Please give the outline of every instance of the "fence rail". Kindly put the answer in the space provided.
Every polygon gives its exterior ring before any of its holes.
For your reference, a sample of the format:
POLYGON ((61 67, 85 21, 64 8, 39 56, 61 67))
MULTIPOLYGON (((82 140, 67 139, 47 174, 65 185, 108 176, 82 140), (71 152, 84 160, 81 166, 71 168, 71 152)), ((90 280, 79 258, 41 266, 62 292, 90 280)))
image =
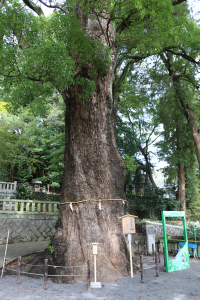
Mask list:
POLYGON ((14 269, 6 267, 6 264, 4 267, 4 271, 8 270, 14 272, 16 272, 17 276, 17 284, 20 284, 20 274, 26 274, 30 275, 43 276, 44 278, 44 289, 47 290, 48 288, 47 281, 48 283, 48 277, 52 277, 56 276, 63 277, 87 277, 87 287, 89 292, 91 288, 91 281, 90 266, 90 262, 88 258, 87 262, 87 265, 77 266, 53 266, 55 268, 56 267, 62 267, 64 268, 69 267, 73 269, 73 274, 60 274, 56 275, 50 274, 48 272, 48 268, 52 266, 48 264, 48 259, 45 259, 44 264, 45 265, 36 265, 38 266, 42 266, 44 270, 44 272, 39 274, 38 273, 26 272, 21 270, 22 266, 25 265, 36 266, 34 265, 28 264, 21 262, 21 258, 20 255, 18 258, 18 262, 17 269, 14 269), (75 269, 73 268, 81 268, 83 267, 87 267, 87 272, 85 275, 79 274, 75 274, 75 269))
POLYGON ((30 214, 37 213, 58 213, 58 210, 59 202, 54 201, 48 202, 50 201, 34 200, 30 200, 10 199, 0 199, 0 211, 5 212, 10 212, 17 213, 15 212, 28 213, 26 214, 32 213, 30 214))

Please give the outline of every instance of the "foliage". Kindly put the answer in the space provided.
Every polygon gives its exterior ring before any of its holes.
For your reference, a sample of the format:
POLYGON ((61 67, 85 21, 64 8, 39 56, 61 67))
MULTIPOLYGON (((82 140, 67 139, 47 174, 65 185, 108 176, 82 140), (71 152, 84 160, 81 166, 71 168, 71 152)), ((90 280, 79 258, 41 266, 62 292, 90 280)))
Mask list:
POLYGON ((25 200, 30 199, 31 195, 32 197, 33 192, 28 183, 27 182, 23 182, 25 183, 18 184, 16 188, 16 192, 13 192, 13 199, 23 199, 25 200))
MULTIPOLYGON (((9 109, 13 114, 3 116, 0 122, 1 141, 0 146, 0 169, 5 178, 25 180, 36 178, 51 182, 52 186, 57 186, 61 184, 64 161, 64 104, 60 99, 63 92, 67 93, 68 86, 75 85, 81 87, 79 97, 82 102, 88 100, 95 88, 96 77, 109 72, 110 58, 112 51, 117 52, 116 67, 114 73, 109 75, 114 83, 111 88, 113 95, 120 94, 119 114, 117 120, 117 137, 119 150, 124 156, 129 178, 138 163, 136 157, 139 151, 145 155, 149 165, 152 154, 148 147, 154 141, 153 132, 156 137, 162 132, 162 139, 157 145, 160 150, 157 155, 168 162, 170 167, 167 169, 169 185, 174 185, 177 180, 177 167, 179 163, 183 163, 187 170, 187 198, 189 202, 196 194, 191 188, 191 181, 197 191, 197 180, 193 179, 191 170, 195 168, 194 148, 191 142, 191 136, 180 105, 177 100, 176 86, 172 82, 165 61, 169 56, 173 63, 171 69, 180 76, 180 89, 196 111, 197 115, 196 119, 199 124, 199 116, 198 92, 194 91, 197 86, 198 62, 200 43, 199 37, 200 29, 198 25, 190 16, 186 2, 174 5, 182 1, 164 1, 154 0, 149 4, 148 0, 136 1, 117 1, 109 0, 93 1, 73 0, 61 5, 61 9, 56 8, 51 16, 45 17, 37 17, 24 8, 20 1, 10 0, 5 2, 0 12, 0 47, 0 75, 1 85, 0 92, 2 100, 12 104, 9 109), (116 41, 109 41, 108 34, 104 33, 107 46, 103 45, 99 40, 87 35, 82 29, 74 11, 79 7, 86 15, 90 14, 91 19, 108 20, 116 34, 116 41), (164 130, 159 131, 155 124, 162 123, 164 130), (90 75, 85 76, 85 68, 90 68, 90 75)), ((155 203, 160 202, 156 197, 155 203)), ((43 14, 40 9, 39 16, 43 14)))
POLYGON ((131 173, 133 173, 136 169, 138 166, 138 164, 136 164, 136 160, 132 157, 130 157, 126 154, 125 153, 124 158, 126 169, 126 174, 131 173))
POLYGON ((109 63, 109 50, 101 45, 100 41, 91 39, 85 35, 85 31, 80 29, 80 23, 73 12, 66 14, 59 12, 53 14, 47 18, 39 18, 23 9, 21 4, 17 1, 5 2, 4 10, 0 12, 0 26, 5 30, 0 53, 0 75, 3 79, 2 81, 1 98, 12 103, 12 108, 16 109, 20 104, 24 106, 34 101, 42 108, 46 98, 52 95, 55 89, 62 90, 66 89, 69 85, 76 84, 82 86, 82 93, 81 98, 84 102, 95 89, 94 80, 98 73, 103 74, 107 72, 107 67, 109 63), (86 78, 79 73, 82 67, 86 66, 89 62, 92 66, 90 78, 86 78), (79 68, 74 77, 74 70, 78 60, 79 68), (14 34, 18 37, 18 44, 13 41, 14 34))
POLYGON ((55 251, 53 246, 51 244, 50 246, 50 241, 48 241, 48 245, 47 248, 52 255, 54 251, 55 251))
POLYGON ((161 189, 157 189, 156 191, 150 190, 149 189, 148 194, 145 192, 144 196, 141 196, 127 195, 128 203, 128 212, 131 214, 136 215, 141 219, 145 218, 154 219, 161 219, 161 211, 174 211, 178 209, 178 207, 179 203, 175 199, 171 199, 164 197, 165 191, 161 189))

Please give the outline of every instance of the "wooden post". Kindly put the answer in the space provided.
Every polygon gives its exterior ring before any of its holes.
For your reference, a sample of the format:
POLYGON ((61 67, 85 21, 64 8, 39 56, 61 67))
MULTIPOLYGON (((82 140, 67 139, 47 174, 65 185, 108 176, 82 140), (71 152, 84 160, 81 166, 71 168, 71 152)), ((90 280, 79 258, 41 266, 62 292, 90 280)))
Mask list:
POLYGON ((152 250, 153 260, 154 258, 154 253, 155 255, 154 250, 154 244, 152 244, 152 250))
POLYGON ((91 289, 91 279, 90 266, 90 262, 88 258, 87 263, 87 276, 88 290, 89 292, 91 289))
POLYGON ((17 276, 17 284, 21 283, 20 282, 20 274, 21 260, 21 256, 19 256, 18 259, 18 263, 17 276))
POLYGON ((147 244, 145 240, 144 249, 144 253, 146 257, 147 255, 147 244))
POLYGON ((165 265, 165 255, 164 246, 163 249, 163 253, 164 263, 164 267, 165 265))
POLYGON ((158 254, 159 253, 155 252, 155 257, 156 271, 156 277, 159 277, 159 273, 158 260, 158 254))
POLYGON ((45 259, 44 264, 44 290, 47 290, 48 286, 47 287, 48 273, 48 259, 45 259))
POLYGON ((139 241, 138 244, 138 253, 140 256, 140 247, 141 241, 139 241))
POLYGON ((143 261, 143 255, 140 255, 140 263, 141 277, 141 283, 144 283, 144 274, 143 261))

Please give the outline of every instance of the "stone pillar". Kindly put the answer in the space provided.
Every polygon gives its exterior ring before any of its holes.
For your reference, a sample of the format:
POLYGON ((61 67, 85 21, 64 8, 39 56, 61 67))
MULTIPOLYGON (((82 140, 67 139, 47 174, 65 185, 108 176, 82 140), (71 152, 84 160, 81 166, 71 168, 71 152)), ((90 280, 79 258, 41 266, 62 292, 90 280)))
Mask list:
POLYGON ((147 242, 147 248, 148 254, 152 254, 152 243, 154 246, 154 250, 155 248, 155 239, 154 226, 152 225, 146 225, 147 242))

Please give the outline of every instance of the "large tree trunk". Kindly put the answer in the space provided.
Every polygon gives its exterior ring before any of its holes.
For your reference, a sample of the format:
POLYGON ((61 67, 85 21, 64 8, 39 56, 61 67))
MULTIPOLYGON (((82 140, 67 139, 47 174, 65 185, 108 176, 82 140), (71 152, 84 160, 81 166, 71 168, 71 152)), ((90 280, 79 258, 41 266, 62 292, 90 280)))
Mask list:
POLYGON ((184 164, 180 164, 179 162, 178 166, 179 170, 178 171, 178 196, 179 206, 179 210, 184 211, 186 210, 185 193, 185 175, 184 164))
MULTIPOLYGON (((66 105, 66 141, 64 174, 61 195, 61 201, 58 220, 56 227, 56 232, 52 244, 55 250, 53 257, 55 265, 81 265, 86 264, 88 257, 93 264, 92 245, 93 242, 98 242, 97 269, 97 280, 102 281, 114 280, 128 274, 129 268, 129 263, 127 247, 122 231, 120 216, 124 215, 124 209, 122 200, 108 200, 111 199, 125 199, 124 189, 125 181, 125 166, 123 160, 118 151, 115 138, 116 104, 113 100, 112 91, 113 74, 115 65, 116 55, 116 50, 112 47, 112 61, 109 74, 104 76, 100 75, 96 78, 96 89, 90 100, 84 103, 80 101, 78 96, 81 92, 80 86, 70 86, 67 91, 62 92, 66 105), (99 202, 91 201, 95 199, 108 199, 101 202, 101 210, 99 207, 99 202), (70 202, 77 202, 72 204, 73 212, 69 206, 70 202), (84 199, 89 201, 82 202, 84 199)), ((85 18, 82 22, 82 27, 85 27, 88 35, 96 35, 104 45, 105 39, 96 21, 89 21, 85 18)), ((63 274, 67 271, 57 267, 54 271, 58 274, 63 274)), ((86 66, 83 71, 85 76, 89 76, 90 68, 86 66)), ((86 274, 86 269, 79 269, 78 274, 86 274)), ((56 277, 57 281, 68 281, 65 276, 64 278, 56 277)), ((110 37, 114 40, 114 31, 110 29, 110 37)), ((107 26, 102 23, 102 26, 107 26)))

